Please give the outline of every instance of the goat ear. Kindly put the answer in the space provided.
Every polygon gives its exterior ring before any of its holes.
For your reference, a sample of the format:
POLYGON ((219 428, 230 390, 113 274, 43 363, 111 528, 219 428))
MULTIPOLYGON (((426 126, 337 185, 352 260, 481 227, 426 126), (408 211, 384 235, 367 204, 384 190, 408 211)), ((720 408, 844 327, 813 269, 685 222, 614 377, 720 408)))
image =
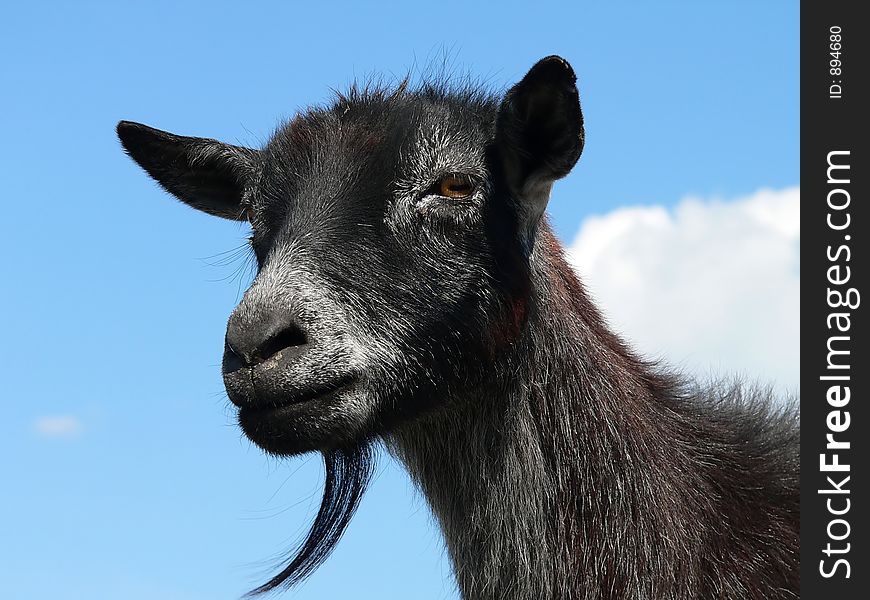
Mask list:
POLYGON ((190 206, 210 214, 229 219, 244 220, 244 213, 241 204, 243 193, 252 176, 257 154, 256 150, 234 146, 211 139, 179 136, 134 122, 122 121, 117 125, 117 132, 126 153, 166 190, 190 206))
POLYGON ((522 205, 530 226, 534 227, 545 208, 553 181, 567 175, 579 158, 584 144, 584 126, 574 71, 568 62, 557 56, 549 56, 536 63, 520 82, 509 90, 499 108, 496 124, 496 141, 508 181, 522 205))

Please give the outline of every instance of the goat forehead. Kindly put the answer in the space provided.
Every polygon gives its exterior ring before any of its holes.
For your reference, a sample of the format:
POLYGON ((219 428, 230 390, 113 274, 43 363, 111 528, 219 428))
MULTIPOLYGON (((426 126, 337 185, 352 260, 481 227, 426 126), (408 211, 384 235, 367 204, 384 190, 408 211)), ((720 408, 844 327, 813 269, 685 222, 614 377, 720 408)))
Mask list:
POLYGON ((284 164, 297 171, 302 167, 310 167, 338 160, 349 163, 396 163, 419 156, 426 157, 435 153, 473 152, 490 140, 492 125, 490 116, 454 101, 438 101, 417 98, 403 101, 395 100, 339 104, 327 110, 314 110, 298 115, 277 132, 266 148, 266 160, 273 166, 284 164))

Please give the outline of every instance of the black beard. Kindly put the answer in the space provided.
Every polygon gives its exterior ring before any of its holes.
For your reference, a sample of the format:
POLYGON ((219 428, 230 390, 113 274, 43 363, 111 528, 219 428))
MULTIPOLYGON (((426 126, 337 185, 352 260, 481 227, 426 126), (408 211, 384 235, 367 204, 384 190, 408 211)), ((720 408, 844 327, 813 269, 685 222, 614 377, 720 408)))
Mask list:
POLYGON ((371 479, 375 464, 375 453, 369 441, 355 446, 324 452, 325 479, 323 497, 316 517, 305 539, 292 554, 285 567, 267 582, 248 593, 249 597, 268 592, 280 587, 288 588, 304 580, 327 559, 339 541, 354 514, 371 479))

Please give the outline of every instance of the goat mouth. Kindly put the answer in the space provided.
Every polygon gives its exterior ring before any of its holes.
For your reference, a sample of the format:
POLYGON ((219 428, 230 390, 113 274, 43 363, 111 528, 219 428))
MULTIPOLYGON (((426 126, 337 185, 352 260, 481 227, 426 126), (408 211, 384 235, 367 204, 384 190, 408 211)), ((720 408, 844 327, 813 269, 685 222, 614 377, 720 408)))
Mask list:
POLYGON ((280 399, 255 399, 239 407, 238 414, 238 423, 246 436, 262 449, 277 456, 288 456, 320 449, 325 445, 318 440, 328 433, 330 416, 342 414, 336 407, 346 400, 356 381, 348 377, 300 390, 280 399))
POLYGON ((262 416, 266 417, 271 414, 276 414, 286 409, 303 404, 315 402, 327 401, 337 396, 351 386, 354 382, 353 377, 347 376, 332 381, 314 384, 277 397, 257 397, 254 391, 255 397, 246 402, 239 407, 239 413, 248 416, 262 416))

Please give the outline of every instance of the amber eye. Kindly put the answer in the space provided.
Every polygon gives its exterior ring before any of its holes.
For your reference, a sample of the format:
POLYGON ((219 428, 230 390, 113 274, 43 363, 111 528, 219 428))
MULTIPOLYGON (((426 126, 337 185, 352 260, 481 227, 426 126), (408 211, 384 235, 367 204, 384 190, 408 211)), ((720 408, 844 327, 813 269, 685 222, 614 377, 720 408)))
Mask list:
POLYGON ((244 220, 250 223, 252 223, 255 215, 252 207, 245 207, 244 209, 243 216, 244 220))
POLYGON ((457 199, 467 197, 472 194, 474 190, 474 186, 468 177, 461 175, 446 175, 439 180, 436 187, 438 194, 445 197, 457 199))

